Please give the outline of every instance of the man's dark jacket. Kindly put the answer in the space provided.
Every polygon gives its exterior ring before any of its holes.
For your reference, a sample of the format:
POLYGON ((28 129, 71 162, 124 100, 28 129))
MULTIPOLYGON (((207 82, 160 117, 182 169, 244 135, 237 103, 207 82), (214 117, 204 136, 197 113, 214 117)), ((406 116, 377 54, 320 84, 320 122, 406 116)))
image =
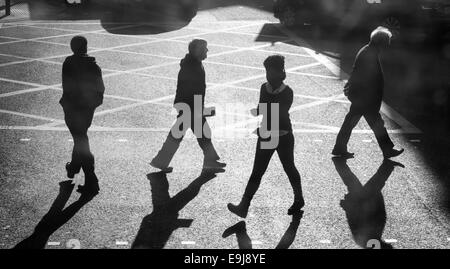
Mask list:
POLYGON ((190 106, 192 110, 194 106, 194 95, 201 95, 202 99, 202 106, 203 108, 206 85, 205 78, 205 73, 204 68, 201 62, 190 54, 186 54, 185 58, 182 59, 180 63, 180 70, 178 74, 178 77, 176 93, 174 104, 179 103, 184 103, 190 106))
POLYGON ((382 69, 376 48, 370 45, 365 45, 358 53, 354 63, 352 72, 347 84, 345 86, 349 100, 351 101, 353 105, 364 110, 379 110, 381 105, 383 96, 384 80, 382 69))
POLYGON ((103 101, 103 96, 105 88, 103 82, 101 69, 96 63, 95 58, 87 55, 74 55, 67 57, 63 65, 62 78, 63 94, 60 103, 65 109, 72 109, 79 110, 88 109, 92 110, 101 105, 103 101))

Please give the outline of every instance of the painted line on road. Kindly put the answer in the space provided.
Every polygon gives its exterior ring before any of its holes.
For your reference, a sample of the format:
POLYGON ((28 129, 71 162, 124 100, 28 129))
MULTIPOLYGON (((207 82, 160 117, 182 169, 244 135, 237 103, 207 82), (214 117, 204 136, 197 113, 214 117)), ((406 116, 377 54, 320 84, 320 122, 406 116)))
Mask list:
POLYGON ((45 117, 39 116, 23 113, 6 110, 0 109, 0 113, 10 114, 13 115, 25 117, 41 120, 47 121, 56 122, 64 123, 64 121, 56 119, 45 117))
POLYGON ((23 138, 19 140, 25 142, 32 140, 28 138, 23 138))
POLYGON ((384 241, 387 243, 396 243, 399 242, 395 239, 385 239, 384 241))
POLYGON ((362 142, 366 143, 370 143, 373 141, 370 139, 365 139, 367 140, 362 140, 362 142))
POLYGON ((117 142, 128 142, 128 140, 126 139, 117 139, 117 142))
POLYGON ((115 244, 119 246, 124 246, 128 245, 128 242, 126 241, 116 241, 116 243, 115 244))
POLYGON ((319 139, 314 139, 313 142, 323 143, 322 142, 324 141, 319 139))
POLYGON ((181 244, 186 245, 194 245, 197 243, 193 241, 181 241, 181 244))
POLYGON ((62 243, 58 242, 48 242, 47 245, 50 246, 58 246, 62 243))
POLYGON ((331 240, 319 240, 319 243, 324 244, 331 244, 331 240))
MULTIPOLYGON (((163 128, 128 127, 91 127, 88 132, 166 132, 170 131, 171 127, 163 128)), ((35 126, 10 126, 0 125, 0 130, 18 130, 41 131, 56 131, 65 132, 69 131, 67 127, 63 127, 35 126)), ((294 133, 304 134, 308 133, 319 134, 337 134, 340 130, 310 129, 293 129, 294 133)), ((248 133, 253 132, 256 128, 232 128, 230 129, 222 128, 222 130, 230 130, 236 132, 244 132, 248 133)), ((373 131, 369 129, 365 130, 353 130, 352 134, 373 134, 373 131)), ((386 130, 390 134, 409 134, 407 131, 401 130, 386 130)), ((214 134, 221 132, 217 130, 213 132, 213 137, 217 137, 214 134)))

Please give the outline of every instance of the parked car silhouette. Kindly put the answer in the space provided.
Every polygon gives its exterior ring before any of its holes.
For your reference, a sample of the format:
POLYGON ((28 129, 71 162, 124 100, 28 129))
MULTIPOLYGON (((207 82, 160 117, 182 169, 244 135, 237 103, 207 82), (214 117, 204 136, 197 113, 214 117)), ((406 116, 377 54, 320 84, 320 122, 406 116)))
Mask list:
POLYGON ((424 0, 275 0, 274 5, 274 16, 279 19, 281 24, 289 27, 307 24, 319 25, 324 27, 337 26, 342 29, 372 29, 377 26, 382 25, 390 29, 396 37, 401 34, 403 29, 424 29, 429 26, 428 19, 428 15, 422 5, 424 0))

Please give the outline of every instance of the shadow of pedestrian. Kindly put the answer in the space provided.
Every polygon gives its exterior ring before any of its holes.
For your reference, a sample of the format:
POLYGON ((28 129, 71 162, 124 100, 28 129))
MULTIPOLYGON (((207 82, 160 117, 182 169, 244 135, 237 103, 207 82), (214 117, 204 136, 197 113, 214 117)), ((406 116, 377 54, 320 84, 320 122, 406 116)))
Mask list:
POLYGON ((67 222, 85 205, 93 199, 95 195, 81 195, 79 199, 64 209, 64 208, 72 193, 75 185, 69 180, 59 183, 60 188, 59 193, 49 210, 37 225, 34 230, 33 234, 16 245, 13 249, 44 249, 50 236, 67 222))
POLYGON ((162 249, 165 245, 173 232, 179 228, 189 228, 194 219, 178 219, 179 211, 183 208, 198 195, 202 186, 212 179, 216 177, 216 173, 224 172, 223 168, 215 170, 203 170, 200 176, 198 177, 184 189, 171 198, 169 194, 169 184, 167 178, 166 173, 162 172, 153 173, 146 175, 150 182, 151 190, 152 194, 153 212, 143 218, 140 228, 131 247, 133 249, 162 249))
POLYGON ((337 171, 347 188, 348 192, 340 203, 346 214, 350 229, 352 233, 355 243, 364 248, 371 248, 392 249, 393 246, 383 241, 382 236, 386 223, 387 216, 384 199, 381 191, 396 165, 404 168, 404 164, 385 159, 377 171, 367 183, 363 186, 356 176, 350 169, 345 158, 334 157, 332 159, 337 171), (379 246, 373 245, 373 242, 380 242, 379 246))
MULTIPOLYGON (((236 234, 239 249, 252 249, 252 241, 250 237, 247 232, 246 225, 246 221, 241 221, 228 228, 223 232, 222 237, 225 238, 233 234, 236 234)), ((300 211, 300 213, 292 215, 292 219, 290 224, 275 249, 288 249, 292 244, 295 239, 297 233, 301 218, 303 217, 303 211, 300 211)))

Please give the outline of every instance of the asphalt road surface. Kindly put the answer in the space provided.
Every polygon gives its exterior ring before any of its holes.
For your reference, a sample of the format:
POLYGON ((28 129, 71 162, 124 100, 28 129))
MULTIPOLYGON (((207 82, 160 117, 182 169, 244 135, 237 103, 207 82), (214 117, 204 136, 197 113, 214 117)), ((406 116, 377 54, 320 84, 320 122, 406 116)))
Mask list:
MULTIPOLYGON (((368 239, 382 239, 381 246, 396 248, 448 248, 450 241, 447 172, 434 169, 422 153, 427 144, 421 130, 386 102, 381 110, 387 129, 397 147, 405 148, 405 153, 395 159, 406 167, 385 169, 381 152, 367 123, 363 120, 356 126, 348 147, 355 153, 355 159, 333 161, 330 153, 349 104, 342 92, 345 76, 336 61, 312 50, 301 37, 279 25, 270 12, 267 1, 259 6, 234 1, 235 5, 219 5, 200 8, 191 21, 181 22, 175 18, 162 21, 102 21, 97 18, 51 19, 51 13, 31 20, 33 10, 25 4, 14 5, 12 17, 0 19, 0 248, 11 248, 28 238, 46 248, 130 248, 139 244, 150 248, 219 249, 250 247, 257 249, 288 248, 359 248, 378 243, 368 239), (227 211, 226 203, 239 201, 251 172, 257 137, 251 132, 258 126, 258 119, 251 116, 248 110, 257 104, 260 85, 265 82, 264 59, 273 53, 286 56, 287 83, 295 92, 291 113, 295 138, 295 162, 301 174, 306 205, 302 216, 294 219, 286 214, 294 195, 277 155, 273 157, 245 221, 227 211), (69 159, 73 142, 63 120, 63 113, 58 101, 61 95, 61 69, 64 58, 70 54, 69 40, 76 35, 85 35, 89 43, 89 54, 95 57, 103 72, 106 89, 104 103, 96 112, 89 134, 91 149, 96 158, 96 172, 100 182, 100 194, 84 204, 77 202, 79 195, 67 181, 64 166, 69 159), (186 136, 172 163, 174 171, 166 176, 160 174, 148 164, 160 148, 176 116, 172 105, 180 59, 186 54, 188 42, 195 37, 206 39, 209 44, 208 58, 204 62, 207 83, 206 106, 216 106, 217 115, 209 119, 213 132, 213 142, 226 165, 225 172, 209 177, 202 176, 202 153, 191 132, 186 136), (169 202, 176 210, 160 210, 169 202), (348 185, 356 189, 356 196, 349 195, 348 185), (236 224, 229 235, 224 237, 223 232, 236 224)), ((82 172, 72 181, 76 185, 83 184, 82 172)), ((62 14, 74 12, 66 8, 62 14)))

